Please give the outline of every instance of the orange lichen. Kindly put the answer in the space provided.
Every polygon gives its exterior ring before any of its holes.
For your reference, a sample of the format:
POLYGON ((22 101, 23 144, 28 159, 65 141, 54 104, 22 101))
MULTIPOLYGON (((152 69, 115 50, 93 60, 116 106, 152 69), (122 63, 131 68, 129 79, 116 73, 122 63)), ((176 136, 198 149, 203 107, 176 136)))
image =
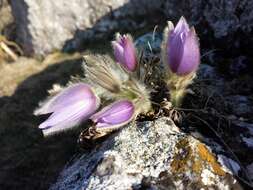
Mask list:
POLYGON ((206 148, 204 144, 200 143, 196 146, 198 147, 198 152, 201 159, 207 162, 211 165, 212 168, 214 173, 221 176, 225 176, 226 173, 225 172, 221 167, 217 161, 214 155, 206 148))
POLYGON ((184 139, 180 140, 176 145, 176 147, 178 151, 175 155, 171 164, 171 168, 173 173, 176 174, 184 173, 186 171, 191 171, 196 174, 200 175, 203 169, 209 164, 211 168, 214 173, 221 176, 225 176, 226 174, 225 172, 217 161, 215 157, 207 148, 204 144, 200 143, 197 144, 196 155, 193 153, 195 152, 190 145, 188 139, 184 139))

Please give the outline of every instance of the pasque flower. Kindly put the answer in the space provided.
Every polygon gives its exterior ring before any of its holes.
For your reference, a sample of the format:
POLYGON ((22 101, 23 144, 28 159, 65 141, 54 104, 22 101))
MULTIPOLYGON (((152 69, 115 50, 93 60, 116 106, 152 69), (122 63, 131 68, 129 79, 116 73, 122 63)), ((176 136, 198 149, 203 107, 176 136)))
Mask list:
POLYGON ((103 109, 92 116, 91 119, 95 124, 95 125, 98 130, 101 129, 113 129, 117 128, 126 124, 132 120, 135 112, 135 110, 134 106, 132 102, 127 100, 120 100, 103 108, 103 109))
POLYGON ((132 37, 129 35, 123 35, 123 36, 118 33, 116 35, 116 40, 114 41, 112 41, 113 51, 114 49, 114 54, 116 61, 124 67, 127 71, 131 71, 131 72, 135 71, 137 64, 136 51, 133 42, 132 37))
POLYGON ((69 87, 64 90, 54 97, 48 101, 39 109, 35 111, 35 114, 38 115, 52 113, 48 119, 39 125, 39 127, 42 131, 45 136, 58 132, 69 129, 79 124, 83 121, 87 119, 95 112, 98 107, 100 100, 96 96, 88 85, 81 83, 69 87))
POLYGON ((173 22, 168 21, 168 27, 165 28, 164 35, 164 40, 162 44, 162 55, 164 66, 168 69, 165 75, 165 79, 169 88, 170 94, 170 100, 174 106, 180 106, 183 98, 187 91, 187 86, 192 83, 194 77, 195 77, 198 67, 200 63, 200 54, 198 38, 195 31, 193 27, 191 29, 183 16, 182 16, 174 29, 173 22))
POLYGON ((180 76, 188 75, 189 74, 196 71, 200 62, 200 55, 199 44, 197 36, 193 27, 190 29, 184 17, 181 17, 181 18, 174 29, 172 28, 168 31, 167 44, 166 43, 167 60, 170 70, 174 73, 180 76))

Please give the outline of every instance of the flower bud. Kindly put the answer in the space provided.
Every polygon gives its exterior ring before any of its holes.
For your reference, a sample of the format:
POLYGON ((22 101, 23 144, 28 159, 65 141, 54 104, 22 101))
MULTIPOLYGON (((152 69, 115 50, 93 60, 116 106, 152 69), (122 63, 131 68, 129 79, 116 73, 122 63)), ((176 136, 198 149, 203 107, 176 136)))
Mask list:
POLYGON ((181 18, 174 29, 170 30, 167 35, 168 35, 166 47, 167 60, 169 65, 170 70, 174 73, 180 76, 182 76, 187 75, 196 71, 200 62, 200 55, 199 44, 197 36, 193 27, 190 29, 184 17, 181 17, 181 18))
POLYGON ((131 71, 131 72, 135 71, 137 64, 136 51, 133 42, 132 37, 129 35, 125 35, 121 36, 118 32, 116 35, 116 41, 112 41, 112 46, 114 51, 114 55, 117 62, 123 66, 127 71, 131 71))
POLYGON ((97 109, 100 102, 93 92, 89 86, 85 84, 79 83, 64 90, 44 104, 42 107, 35 111, 35 114, 38 115, 52 113, 48 119, 39 125, 39 127, 42 131, 45 136, 58 132, 72 128, 90 117, 97 109))
POLYGON ((118 101, 108 106, 107 106, 97 113, 93 115, 90 119, 95 123, 96 129, 114 129, 122 126, 130 122, 133 118, 135 110, 134 106, 132 102, 127 100, 120 100, 122 101, 118 101))

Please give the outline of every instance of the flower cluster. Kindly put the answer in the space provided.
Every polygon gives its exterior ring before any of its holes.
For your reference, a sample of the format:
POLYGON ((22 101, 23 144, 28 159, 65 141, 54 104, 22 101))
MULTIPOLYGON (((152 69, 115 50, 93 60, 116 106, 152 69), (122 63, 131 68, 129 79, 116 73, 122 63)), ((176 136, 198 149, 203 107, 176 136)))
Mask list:
MULTIPOLYGON (((34 113, 38 115, 43 114, 51 114, 48 119, 38 126, 42 130, 44 135, 48 135, 72 128, 87 120, 92 121, 93 125, 90 127, 98 133, 115 130, 125 125, 133 120, 141 113, 147 113, 152 109, 150 97, 151 86, 146 83, 147 68, 140 64, 140 57, 134 45, 131 35, 124 35, 116 34, 115 41, 111 42, 114 52, 114 60, 104 56, 94 55, 85 55, 83 66, 85 74, 84 78, 76 83, 71 83, 66 89, 61 89, 55 96, 51 97, 40 106, 34 113)), ((170 21, 164 32, 164 37, 161 56, 165 71, 165 76, 158 77, 167 84, 170 94, 170 100, 174 106, 179 106, 184 95, 187 87, 192 81, 194 77, 200 61, 200 56, 198 40, 194 28, 190 28, 185 19, 182 16, 175 28, 170 21)))
POLYGON ((130 35, 123 35, 117 34, 116 39, 112 44, 116 61, 104 56, 92 55, 88 55, 84 56, 84 61, 83 65, 85 74, 85 78, 77 83, 71 84, 66 89, 62 89, 57 95, 50 98, 39 108, 35 112, 36 115, 46 114, 51 113, 50 117, 42 123, 39 126, 45 136, 58 132, 72 128, 87 120, 91 120, 94 124, 90 127, 98 133, 102 133, 105 131, 111 131, 120 127, 132 121, 138 114, 148 112, 151 108, 151 104, 149 95, 149 91, 141 80, 136 74, 137 70, 137 52, 134 46, 132 38, 130 35))

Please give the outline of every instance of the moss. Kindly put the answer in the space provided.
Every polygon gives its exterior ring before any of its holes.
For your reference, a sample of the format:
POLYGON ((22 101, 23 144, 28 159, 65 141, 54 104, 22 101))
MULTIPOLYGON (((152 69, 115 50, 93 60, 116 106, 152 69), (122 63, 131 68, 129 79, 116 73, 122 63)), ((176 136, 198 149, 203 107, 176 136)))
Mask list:
POLYGON ((225 172, 221 167, 217 161, 214 155, 201 143, 200 143, 197 145, 199 157, 204 161, 208 162, 212 168, 213 172, 218 175, 223 176, 225 176, 226 173, 225 172))

